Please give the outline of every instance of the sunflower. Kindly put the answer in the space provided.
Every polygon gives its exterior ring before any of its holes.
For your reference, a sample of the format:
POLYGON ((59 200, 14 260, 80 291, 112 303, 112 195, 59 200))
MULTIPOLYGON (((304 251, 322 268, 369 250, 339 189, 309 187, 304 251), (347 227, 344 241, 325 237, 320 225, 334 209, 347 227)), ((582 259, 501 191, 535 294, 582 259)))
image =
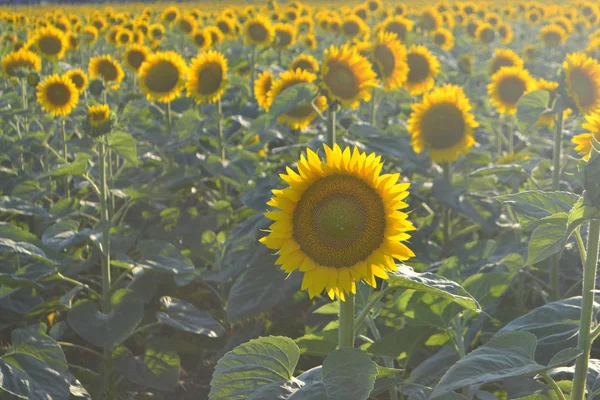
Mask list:
POLYGON ((449 51, 454 47, 455 41, 454 36, 450 30, 444 28, 440 28, 435 30, 432 35, 432 39, 433 43, 444 50, 449 51))
POLYGON ((108 89, 118 89, 124 76, 123 70, 120 64, 109 55, 105 55, 101 56, 93 57, 90 60, 88 69, 90 78, 93 79, 98 77, 102 79, 108 89))
POLYGON ((319 68, 319 64, 318 60, 314 57, 310 55, 306 54, 299 54, 290 64, 288 69, 294 71, 297 69, 301 69, 313 73, 317 73, 319 68))
POLYGON ((513 39, 514 35, 511 27, 510 24, 506 23, 503 22, 498 25, 497 30, 499 36, 503 44, 509 44, 513 39))
POLYGON ((137 72, 143 62, 147 60, 150 55, 151 51, 148 47, 138 44, 133 44, 128 46, 124 53, 123 58, 125 65, 135 72, 137 72))
POLYGON ((277 23, 274 27, 275 38, 273 42, 273 48, 280 50, 289 48, 295 43, 296 35, 296 29, 294 25, 283 23, 277 23))
POLYGON ((234 34, 235 25, 235 21, 231 18, 224 15, 220 16, 215 22, 215 26, 220 30, 225 37, 232 37, 234 34))
POLYGON ((566 41, 567 37, 567 33, 564 28, 559 25, 555 24, 551 24, 545 26, 540 30, 539 35, 540 38, 547 47, 556 47, 562 44, 566 41))
POLYGON ((189 14, 185 14, 180 18, 178 19, 177 24, 178 29, 185 34, 189 35, 190 34, 195 30, 197 23, 196 19, 191 15, 189 14))
POLYGON ((360 38, 363 39, 367 39, 369 35, 370 31, 369 27, 361 18, 354 14, 348 14, 344 19, 341 28, 342 34, 346 37, 350 39, 360 38))
POLYGON ((211 47, 212 42, 212 38, 209 32, 203 29, 197 29, 192 33, 192 39, 195 45, 198 50, 205 50, 211 47))
POLYGON ((75 86, 79 93, 82 93, 86 88, 88 84, 88 79, 86 73, 81 69, 73 69, 68 71, 63 75, 67 78, 70 79, 75 86))
POLYGON ((429 150, 431 159, 436 162, 456 161, 460 154, 465 155, 475 143, 473 129, 479 126, 471 112, 472 107, 462 88, 455 85, 448 84, 434 89, 431 93, 425 94, 421 103, 412 105, 412 112, 408 122, 408 130, 412 137, 411 144, 416 152, 420 153, 425 147, 429 150))
MULTIPOLYGON (((293 129, 304 130, 319 114, 316 109, 323 113, 327 107, 327 99, 323 96, 318 96, 313 102, 309 101, 296 105, 294 108, 279 116, 278 123, 282 125, 288 125, 293 129)), ((289 70, 282 73, 279 78, 273 81, 270 89, 267 93, 269 107, 277 97, 287 89, 300 84, 311 84, 315 81, 317 76, 310 72, 300 69, 289 70)), ((319 88, 313 84, 315 94, 319 88)))
POLYGON ((589 160, 591 151, 594 144, 594 139, 600 142, 600 114, 595 112, 585 116, 585 123, 582 124, 582 128, 588 132, 576 135, 572 138, 572 142, 577 145, 574 149, 582 155, 584 160, 589 160))
POLYGON ((490 75, 495 74, 500 68, 505 67, 516 67, 523 68, 524 63, 517 53, 510 49, 496 49, 494 56, 490 61, 488 71, 490 75))
POLYGON ((184 85, 187 72, 187 66, 185 61, 178 53, 171 51, 153 53, 143 62, 138 70, 139 80, 141 90, 145 93, 146 97, 149 101, 153 101, 167 103, 179 97, 180 92, 184 85))
POLYGON ((472 39, 476 39, 478 38, 477 34, 479 27, 482 23, 482 22, 475 17, 470 17, 466 20, 465 25, 465 30, 468 36, 472 39))
POLYGON ((254 84, 254 94, 256 99, 259 106, 260 107, 268 111, 271 105, 270 100, 269 92, 271 89, 273 82, 273 77, 270 71, 267 70, 258 75, 257 79, 254 84))
POLYGON ((123 29, 121 26, 117 25, 112 27, 111 27, 106 35, 106 41, 110 44, 114 46, 118 46, 117 40, 117 36, 122 29, 123 29))
POLYGON ((29 46, 37 51, 43 58, 51 60, 58 60, 63 58, 68 47, 68 45, 65 34, 60 30, 52 26, 47 26, 49 27, 41 28, 35 31, 31 40, 29 46))
POLYGON ((148 29, 150 39, 155 41, 159 41, 163 39, 165 35, 165 30, 164 25, 156 23, 158 24, 153 24, 149 26, 149 31, 148 29))
POLYGON ((115 39, 117 46, 121 46, 123 47, 127 46, 133 42, 134 42, 134 33, 128 29, 122 28, 117 31, 117 33, 115 39))
POLYGON ((428 8, 422 12, 420 19, 422 28, 427 31, 433 31, 441 27, 443 23, 442 17, 438 11, 434 8, 428 8))
POLYGON ((88 45, 95 42, 98 38, 98 29, 92 25, 86 25, 81 29, 80 33, 80 37, 83 43, 88 44, 88 45))
POLYGON ((209 51, 199 55, 191 63, 189 76, 186 84, 187 96, 193 98, 198 103, 206 102, 211 103, 218 101, 225 91, 227 83, 227 75, 228 65, 226 57, 218 51, 209 51))
POLYGON ((532 25, 536 25, 542 20, 542 16, 539 10, 540 9, 530 9, 526 14, 526 20, 528 24, 532 25))
POLYGON ((90 124, 93 128, 99 128, 107 124, 110 120, 110 110, 108 105, 102 104, 103 105, 88 106, 88 116, 90 124))
POLYGON ((370 50, 370 59, 374 61, 374 66, 378 75, 384 86, 386 92, 401 87, 407 79, 408 70, 407 57, 407 51, 404 45, 399 42, 395 34, 386 32, 380 32, 375 39, 370 50))
POLYGON ((523 95, 535 89, 536 85, 535 81, 530 75, 528 71, 519 67, 503 67, 491 77, 491 82, 488 86, 488 94, 492 103, 500 114, 515 114, 517 110, 517 102, 523 95))
POLYGON ((466 74, 470 74, 472 73, 473 63, 473 59, 470 55, 466 54, 463 54, 460 58, 458 62, 458 67, 461 72, 466 74))
POLYGON ((376 31, 384 31, 394 33, 398 36, 399 40, 405 42, 407 37, 407 33, 412 31, 414 25, 413 21, 400 15, 394 15, 396 16, 389 17, 378 25, 376 27, 376 31))
POLYGON ((270 44, 274 41, 275 33, 273 27, 269 19, 259 13, 257 15, 247 20, 245 24, 244 35, 245 43, 260 46, 265 46, 270 44))
POLYGON ((296 22, 296 26, 299 33, 303 33, 304 34, 308 33, 313 32, 314 28, 314 23, 312 18, 310 17, 301 17, 303 18, 299 18, 296 22))
POLYGON ((572 34, 574 32, 574 28, 573 23, 570 19, 565 16, 557 16, 552 19, 552 24, 555 24, 563 28, 568 35, 572 34))
POLYGON ((79 93, 73 82, 69 78, 60 76, 55 74, 47 77, 38 84, 37 89, 37 99, 43 110, 54 116, 66 116, 70 114, 77 105, 79 98, 79 93))
POLYGON ((344 301, 347 294, 356 293, 356 282, 362 280, 372 286, 376 286, 376 277, 388 279, 387 271, 393 271, 397 269, 394 259, 403 261, 415 255, 403 242, 411 237, 407 232, 415 229, 403 210, 408 206, 403 200, 408 196, 409 183, 398 183, 401 174, 380 174, 383 164, 379 155, 361 153, 357 148, 342 150, 337 144, 332 149, 325 145, 326 161, 322 161, 316 153, 307 148, 307 157, 302 155, 298 164, 298 173, 289 168, 280 177, 290 186, 282 190, 273 190, 274 196, 267 204, 280 210, 265 213, 266 217, 274 221, 267 236, 260 239, 261 243, 274 250, 278 250, 279 257, 276 262, 285 271, 290 273, 296 270, 304 273, 302 290, 307 290, 311 299, 325 290, 331 298, 338 297, 344 301))
POLYGON ((573 53, 568 55, 563 64, 567 93, 573 100, 580 111, 584 114, 590 113, 600 108, 600 66, 596 60, 589 57, 584 53, 573 53))
POLYGON ((180 13, 179 9, 175 6, 170 6, 166 8, 165 8, 162 13, 160 17, 161 20, 169 24, 173 24, 179 17, 180 13))
POLYGON ((411 95, 416 95, 421 94, 433 87, 435 78, 439 72, 440 68, 440 64, 438 60, 425 46, 418 45, 414 45, 408 50, 407 57, 407 61, 409 70, 406 81, 404 85, 411 95))
POLYGON ((6 54, 2 59, 2 64, 3 72, 9 77, 13 78, 18 76, 19 70, 30 71, 41 71, 41 59, 37 54, 25 48, 20 49, 6 54))
POLYGON ((478 25, 475 36, 479 42, 486 44, 490 44, 495 40, 496 36, 496 32, 494 28, 490 23, 483 22, 478 25))
POLYGON ((371 88, 376 86, 376 75, 367 59, 359 54, 357 50, 348 46, 336 47, 332 45, 329 49, 325 50, 323 60, 321 67, 321 84, 327 95, 330 101, 338 101, 344 106, 351 108, 356 108, 359 104, 361 100, 365 101, 369 101, 371 97, 371 88))
POLYGON ((224 38, 224 36, 220 29, 214 26, 209 26, 204 29, 204 31, 210 35, 211 39, 211 45, 216 45, 222 42, 224 38))
POLYGON ((369 11, 369 12, 374 13, 380 10, 381 10, 383 5, 381 0, 368 0, 367 3, 367 7, 369 11))
POLYGON ((311 50, 316 50, 317 48, 317 40, 314 34, 307 34, 309 35, 305 35, 302 39, 302 42, 306 47, 307 48, 311 50))

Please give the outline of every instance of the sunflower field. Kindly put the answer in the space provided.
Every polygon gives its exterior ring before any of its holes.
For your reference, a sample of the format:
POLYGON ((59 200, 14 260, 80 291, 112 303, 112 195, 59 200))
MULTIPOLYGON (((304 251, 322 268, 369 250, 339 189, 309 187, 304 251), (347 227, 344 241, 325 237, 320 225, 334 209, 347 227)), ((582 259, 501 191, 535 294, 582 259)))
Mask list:
POLYGON ((46 400, 95 399, 224 400, 509 400, 600 400, 600 297, 595 302, 600 243, 600 4, 596 1, 522 1, 378 0, 342 1, 290 0, 247 1, 216 1, 18 6, 0 8, 0 399, 46 400))

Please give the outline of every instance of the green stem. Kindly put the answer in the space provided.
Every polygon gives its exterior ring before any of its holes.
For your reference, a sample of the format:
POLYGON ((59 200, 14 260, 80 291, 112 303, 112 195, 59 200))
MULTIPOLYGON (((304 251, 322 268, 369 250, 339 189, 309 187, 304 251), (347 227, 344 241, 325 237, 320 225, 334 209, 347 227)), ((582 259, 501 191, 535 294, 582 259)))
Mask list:
MULTIPOLYGON (((561 154, 564 124, 563 119, 563 112, 562 107, 558 107, 558 112, 556 125, 553 160, 553 166, 552 191, 558 191, 560 187, 560 181, 561 169, 560 165, 561 161, 561 154)), ((560 291, 560 256, 556 254, 551 257, 551 278, 552 298, 555 302, 561 299, 560 291)))
MULTIPOLYGON (((382 338, 374 320, 371 316, 368 316, 366 322, 375 340, 379 340, 382 338)), ((390 368, 394 368, 394 358, 387 356, 383 358, 382 356, 385 367, 390 368)), ((398 396, 395 384, 389 390, 390 400, 398 400, 398 396)))
POLYGON ((564 395, 562 391, 556 382, 553 378, 549 376, 547 372, 545 372, 540 375, 544 378, 544 379, 553 389, 559 400, 566 400, 564 395))
POLYGON ((104 356, 94 350, 87 347, 68 342, 64 342, 60 341, 57 343, 62 347, 69 347, 74 348, 87 353, 93 355, 98 358, 103 359, 104 356))
MULTIPOLYGON (((443 229, 443 248, 446 252, 449 251, 450 245, 450 233, 451 212, 450 208, 445 205, 442 205, 443 229)), ((444 162, 442 166, 443 169, 444 179, 448 184, 452 185, 452 175, 451 166, 449 162, 444 162)))
POLYGON ((371 103, 370 117, 371 125, 375 126, 376 124, 376 110, 377 106, 376 97, 376 88, 373 88, 371 103))
POLYGON ((255 97, 254 91, 255 81, 255 74, 256 54, 256 46, 254 45, 252 46, 251 57, 251 61, 250 82, 250 96, 253 100, 255 97))
MULTIPOLYGON (((68 162, 68 150, 66 130, 66 120, 61 118, 60 122, 62 138, 63 146, 63 159, 65 164, 69 163, 68 162)), ((64 179, 65 193, 67 198, 70 198, 69 176, 67 174, 64 179)))
POLYGON ((589 230, 586 262, 583 273, 583 279, 582 302, 578 341, 578 347, 584 352, 576 359, 575 373, 571 395, 571 400, 583 400, 584 396, 588 366, 592 342, 591 329, 593 316, 594 296, 600 241, 600 220, 591 220, 589 230))
POLYGON ((102 296, 88 285, 71 278, 63 275, 59 273, 59 279, 65 282, 71 283, 75 285, 83 288, 91 293, 99 299, 103 298, 102 297, 102 296))
POLYGON ((381 291, 370 300, 354 321, 354 330, 357 331, 360 327, 365 319, 369 314, 371 310, 383 297, 395 289, 388 286, 387 288, 381 291))
POLYGON ((334 101, 329 105, 329 109, 327 123, 327 141, 328 145, 332 147, 336 142, 336 109, 337 105, 334 101))
POLYGON ((586 259, 587 257, 585 247, 581 233, 579 227, 578 229, 575 229, 575 236, 577 243, 582 263, 582 265, 586 265, 586 259))
POLYGON ((170 102, 167 102, 166 107, 166 118, 167 128, 169 136, 173 135, 172 134, 172 126, 171 107, 170 102))
POLYGON ((339 314, 339 336, 338 343, 340 349, 347 348, 354 348, 354 341, 355 337, 354 332, 354 294, 346 294, 346 298, 345 301, 339 300, 340 309, 339 314))
POLYGON ((27 110, 28 108, 27 93, 27 86, 25 78, 21 77, 23 78, 20 78, 20 85, 21 89, 22 105, 24 110, 27 110))
POLYGON ((509 154, 513 154, 514 152, 514 130, 512 126, 511 125, 507 125, 508 131, 508 150, 509 154))
MULTIPOLYGON (((220 97, 217 101, 217 118, 218 116, 217 125, 217 129, 218 149, 220 158, 223 166, 226 159, 226 150, 225 141, 223 133, 223 120, 222 105, 220 97)), ((227 187, 224 179, 221 183, 221 195, 224 200, 227 194, 227 187)))

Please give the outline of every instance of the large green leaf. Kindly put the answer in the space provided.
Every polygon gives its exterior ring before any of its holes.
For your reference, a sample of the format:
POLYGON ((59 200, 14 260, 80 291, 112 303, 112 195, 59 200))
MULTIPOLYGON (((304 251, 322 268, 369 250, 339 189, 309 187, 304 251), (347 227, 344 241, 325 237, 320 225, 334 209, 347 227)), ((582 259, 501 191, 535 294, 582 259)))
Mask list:
POLYGON ((555 254, 559 253, 564 248, 565 236, 567 232, 568 213, 558 213, 551 216, 544 218, 542 222, 533 232, 528 243, 528 255, 526 265, 532 265, 544 260, 555 254))
POLYGON ((549 90, 536 90, 522 96, 517 103, 517 118, 519 125, 524 132, 537 121, 541 115, 548 107, 550 96, 549 90))
POLYGON ((448 370, 435 388, 430 398, 436 398, 460 388, 493 382, 516 376, 535 375, 555 367, 565 365, 571 362, 582 352, 578 349, 570 348, 562 350, 552 358, 547 366, 538 364, 534 359, 537 342, 535 335, 527 332, 511 332, 493 337, 487 344, 478 348, 459 361, 448 370))
POLYGON ((584 194, 587 204, 593 205, 596 207, 600 208, 600 179, 597 178, 600 176, 600 154, 597 150, 593 149, 590 158, 583 168, 583 185, 585 190, 584 194))
POLYGON ((90 155, 85 153, 78 153, 74 161, 69 163, 64 164, 60 164, 54 168, 38 176, 38 179, 49 177, 74 176, 79 176, 84 174, 86 170, 87 165, 90 159, 90 155))
POLYGON ((62 220, 49 227, 43 234, 42 237, 44 244, 56 251, 60 251, 68 248, 72 246, 84 242, 89 236, 92 231, 88 228, 79 231, 79 222, 72 220, 62 220))
POLYGON ((44 262, 45 263, 53 265, 57 265, 58 263, 47 256, 45 252, 41 249, 33 244, 26 242, 17 242, 10 239, 4 238, 0 238, 0 253, 14 253, 21 257, 25 257, 44 262))
POLYGON ((146 348, 143 355, 134 357, 130 350, 123 346, 119 346, 114 350, 113 355, 116 370, 130 381, 139 385, 159 390, 171 391, 175 389, 178 383, 180 368, 180 360, 177 352, 169 348, 166 344, 150 343, 146 348))
POLYGON ((264 337, 252 340, 237 347, 225 355, 218 361, 211 383, 211 388, 209 399, 214 400, 221 399, 225 400, 248 399, 252 394, 263 386, 279 382, 286 382, 291 380, 300 355, 299 350, 295 343, 290 338, 274 336, 276 337, 264 337))
POLYGON ((529 229, 540 223, 543 218, 559 213, 569 212, 573 207, 579 198, 578 195, 568 192, 551 192, 536 190, 498 196, 495 198, 502 203, 510 205, 517 214, 520 223, 523 228, 529 229))
POLYGON ((478 312, 480 307, 476 300, 463 288, 457 283, 440 276, 430 273, 417 273, 412 268, 405 266, 400 266, 398 272, 389 274, 389 283, 390 287, 412 289, 444 298, 456 303, 467 309, 478 312))
POLYGON ((48 217, 49 215, 47 211, 43 207, 32 204, 25 200, 16 197, 2 196, 0 199, 0 212, 4 213, 22 215, 42 217, 48 217))
POLYGON ((109 148, 113 149, 125 159, 129 162, 133 164, 137 164, 137 155, 136 146, 137 142, 130 133, 124 132, 114 132, 107 135, 107 139, 109 144, 109 148))
POLYGON ((225 329, 217 320, 208 313, 200 310, 191 304, 166 296, 160 299, 163 311, 157 312, 156 316, 158 321, 162 323, 183 331, 189 332, 194 334, 203 335, 213 338, 219 337, 225 334, 225 329))
POLYGON ((98 310, 96 303, 90 300, 83 300, 79 302, 69 311, 68 318, 69 325, 78 335, 88 342, 96 346, 106 348, 112 348, 127 339, 134 331, 142 319, 143 315, 143 304, 139 298, 133 291, 125 289, 120 289, 113 294, 111 298, 111 309, 110 313, 104 313, 98 310))

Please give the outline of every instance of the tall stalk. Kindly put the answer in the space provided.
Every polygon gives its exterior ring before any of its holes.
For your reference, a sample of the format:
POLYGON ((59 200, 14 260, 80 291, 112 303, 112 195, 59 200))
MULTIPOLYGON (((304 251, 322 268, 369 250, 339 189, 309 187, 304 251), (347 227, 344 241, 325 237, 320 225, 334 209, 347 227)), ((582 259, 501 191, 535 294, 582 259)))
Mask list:
MULTIPOLYGON (((60 122, 62 138, 63 146, 63 158, 64 164, 68 164, 68 150, 66 130, 66 120, 61 118, 60 122)), ((64 187, 66 198, 70 198, 69 175, 64 176, 64 187)))
POLYGON ((578 348, 584 352, 576 359, 575 373, 571 395, 571 400, 583 400, 584 396, 590 352, 593 339, 591 333, 591 329, 593 317, 594 296, 598 259, 598 254, 600 246, 600 220, 591 220, 589 229, 586 262, 584 266, 583 277, 582 301, 578 342, 578 348))
POLYGON ((250 79, 250 96, 253 100, 255 96, 254 93, 255 78, 256 56, 256 45, 252 46, 251 56, 251 60, 250 79))
MULTIPOLYGON (((218 150, 222 165, 224 165, 226 158, 226 149, 224 136, 223 131, 223 122, 222 103, 220 97, 217 101, 217 128, 218 150)), ((224 200, 227 194, 227 186, 225 180, 221 180, 221 195, 224 200)))
POLYGON ((167 102, 166 105, 166 110, 165 114, 166 116, 166 120, 167 128, 169 136, 173 135, 172 134, 172 124, 171 107, 170 102, 167 102))
MULTIPOLYGON (((448 251, 450 246, 450 233, 451 211, 449 207, 445 205, 442 205, 443 231, 443 247, 444 251, 448 251)), ((452 177, 451 166, 449 162, 444 162, 442 166, 444 175, 444 179, 450 186, 452 183, 452 177)))
POLYGON ((375 126, 376 124, 376 113, 377 109, 376 94, 376 90, 377 89, 373 88, 371 103, 370 118, 371 125, 375 126))
MULTIPOLYGON (((557 192, 560 188, 561 162, 561 155, 563 135, 564 124, 562 107, 558 107, 557 121, 556 121, 554 142, 553 163, 553 169, 552 190, 557 192)), ((560 278, 559 274, 560 270, 560 256, 556 254, 551 257, 551 278, 552 300, 557 301, 561 299, 560 291, 560 278)), ((555 101, 560 102, 560 98, 555 101)))

